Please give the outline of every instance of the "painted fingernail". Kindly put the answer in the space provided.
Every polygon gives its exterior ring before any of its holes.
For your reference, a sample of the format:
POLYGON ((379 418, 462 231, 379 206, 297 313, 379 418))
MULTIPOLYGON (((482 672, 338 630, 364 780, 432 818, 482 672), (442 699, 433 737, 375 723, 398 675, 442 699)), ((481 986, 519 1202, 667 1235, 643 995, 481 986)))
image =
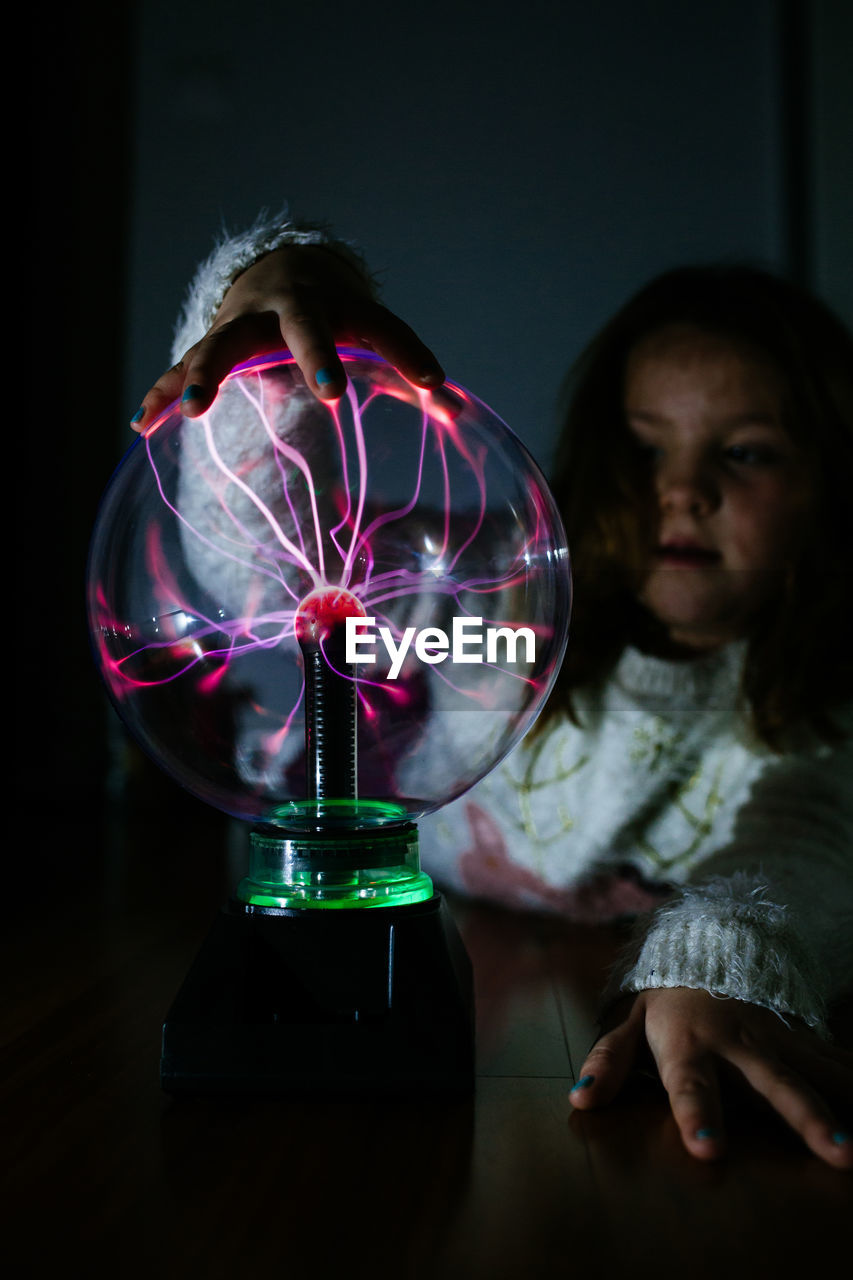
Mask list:
POLYGON ((335 382, 335 377, 334 372, 323 367, 322 369, 318 370, 315 376, 315 380, 318 386, 325 386, 335 382))
POLYGON ((457 395, 446 386, 439 386, 432 393, 433 401, 440 406, 442 410, 448 414, 452 421, 456 421, 466 409, 465 401, 457 395))
POLYGON ((695 1136, 697 1139, 704 1140, 715 1140, 718 1136, 718 1130, 712 1127, 705 1127, 696 1131, 695 1136))
POLYGON ((835 1144, 841 1146, 847 1144, 850 1140, 849 1135, 843 1131, 838 1131, 833 1134, 832 1140, 835 1144))
POLYGON ((130 420, 131 425, 135 425, 141 421, 145 414, 145 407, 140 407, 132 417, 130 420))
POLYGON ((203 395, 203 388, 197 384, 190 384, 185 390, 181 398, 182 403, 199 398, 203 395))
POLYGON ((584 1076, 575 1084, 570 1092, 574 1092, 581 1089, 589 1087, 594 1081, 594 1076, 590 1075, 584 1076))

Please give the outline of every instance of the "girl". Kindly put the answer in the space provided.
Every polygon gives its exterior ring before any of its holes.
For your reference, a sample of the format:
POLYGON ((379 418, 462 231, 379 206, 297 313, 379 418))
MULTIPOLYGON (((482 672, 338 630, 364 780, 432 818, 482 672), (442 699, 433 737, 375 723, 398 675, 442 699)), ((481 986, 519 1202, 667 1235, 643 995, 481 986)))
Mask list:
MULTIPOLYGON (((720 1081, 734 1077, 771 1104, 818 1156, 838 1168, 853 1169, 853 1143, 837 1118, 853 1104, 853 1056, 829 1042, 826 1010, 853 974, 853 861, 851 633, 845 598, 853 536, 853 342, 838 321, 817 301, 760 271, 723 268, 674 271, 645 287, 605 328, 572 371, 554 489, 566 520, 575 573, 574 629, 560 680, 533 734, 481 785, 421 825, 422 864, 440 884, 516 907, 556 911, 583 922, 637 916, 636 936, 606 995, 604 1028, 570 1096, 579 1109, 614 1099, 644 1052, 653 1057, 687 1150, 700 1159, 718 1158, 726 1149, 720 1081)), ((358 255, 323 232, 274 219, 220 245, 194 282, 175 344, 176 363, 147 394, 132 424, 140 430, 178 396, 188 417, 205 412, 230 367, 254 354, 288 346, 319 399, 337 399, 346 383, 334 342, 371 346, 418 386, 437 386, 444 377, 434 356, 403 322, 380 305, 358 255)))

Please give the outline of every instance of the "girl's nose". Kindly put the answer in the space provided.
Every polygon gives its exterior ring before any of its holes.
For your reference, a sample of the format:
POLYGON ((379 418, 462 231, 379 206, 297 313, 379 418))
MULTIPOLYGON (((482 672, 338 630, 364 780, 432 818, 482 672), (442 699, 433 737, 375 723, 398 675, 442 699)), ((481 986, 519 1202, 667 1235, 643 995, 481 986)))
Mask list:
POLYGON ((718 504, 719 498, 716 484, 709 468, 704 466, 697 460, 672 458, 662 462, 657 475, 657 489, 660 506, 664 510, 697 514, 705 514, 714 510, 718 504))

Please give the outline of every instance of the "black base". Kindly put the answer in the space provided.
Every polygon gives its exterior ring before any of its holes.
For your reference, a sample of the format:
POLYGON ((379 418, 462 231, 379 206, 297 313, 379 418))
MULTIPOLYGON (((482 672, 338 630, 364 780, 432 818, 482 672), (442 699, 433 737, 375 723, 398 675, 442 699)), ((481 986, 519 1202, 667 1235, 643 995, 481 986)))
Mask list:
POLYGON ((217 918, 169 1012, 163 1028, 161 1083, 170 1094, 251 1094, 255 1095, 459 1093, 473 1089, 473 987, 470 961, 445 904, 437 893, 427 902, 392 908, 278 911, 233 904, 217 918))

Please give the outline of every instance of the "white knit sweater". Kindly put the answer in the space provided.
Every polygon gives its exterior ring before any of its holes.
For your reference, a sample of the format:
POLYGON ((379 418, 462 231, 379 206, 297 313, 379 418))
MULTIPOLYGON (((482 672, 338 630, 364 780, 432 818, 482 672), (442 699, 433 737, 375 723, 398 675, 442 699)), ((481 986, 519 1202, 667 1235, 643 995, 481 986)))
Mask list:
MULTIPOLYGON (((826 1035, 826 1011, 834 998, 853 986, 853 745, 832 749, 808 740, 779 757, 752 737, 738 700, 743 644, 691 662, 668 662, 627 649, 606 686, 580 699, 582 729, 560 716, 525 742, 475 789, 419 824, 423 867, 440 885, 517 908, 551 911, 582 921, 638 916, 634 945, 611 983, 613 991, 682 986, 704 989, 793 1015, 826 1035)), ((232 280, 260 256, 285 243, 330 244, 326 231, 294 227, 284 215, 262 216, 249 232, 223 240, 196 274, 174 339, 173 361, 203 336, 232 280)), ((333 242, 336 250, 358 262, 352 247, 333 242)), ((853 730, 849 709, 842 719, 853 730)))

